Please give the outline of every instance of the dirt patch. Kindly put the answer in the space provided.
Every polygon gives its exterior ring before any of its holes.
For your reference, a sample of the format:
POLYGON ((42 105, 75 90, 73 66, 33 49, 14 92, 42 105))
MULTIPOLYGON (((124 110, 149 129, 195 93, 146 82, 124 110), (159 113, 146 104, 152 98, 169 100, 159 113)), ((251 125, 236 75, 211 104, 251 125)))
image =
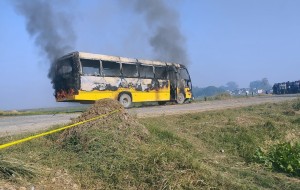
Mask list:
POLYGON ((41 189, 45 190, 60 189, 66 189, 66 190, 70 189, 75 190, 80 189, 80 187, 73 179, 68 173, 66 170, 63 170, 51 171, 51 169, 47 169, 42 172, 47 173, 47 178, 40 179, 40 181, 33 183, 26 182, 22 180, 17 183, 9 182, 0 180, 0 190, 14 190, 41 189))
POLYGON ((87 111, 83 112, 80 116, 72 120, 73 123, 77 123, 78 122, 87 120, 101 115, 109 113, 116 110, 119 110, 119 116, 124 116, 128 115, 127 113, 119 102, 115 100, 107 99, 101 99, 103 100, 96 101, 94 105, 90 107, 87 111))
POLYGON ((34 188, 39 189, 49 190, 54 189, 72 189, 76 190, 81 188, 80 187, 74 180, 66 170, 58 170, 54 172, 51 172, 50 176, 46 179, 39 182, 39 184, 34 188))
POLYGON ((76 118, 72 120, 72 123, 75 123, 83 121, 102 115, 107 114, 113 111, 118 110, 117 112, 110 114, 99 119, 94 121, 88 122, 79 126, 70 129, 63 132, 58 139, 58 142, 64 142, 72 138, 76 138, 81 141, 88 142, 95 140, 96 139, 89 139, 90 135, 83 135, 84 133, 95 130, 108 131, 118 133, 123 136, 131 136, 131 138, 135 138, 136 141, 140 141, 148 136, 148 130, 142 125, 138 122, 136 118, 129 114, 118 101, 109 99, 103 99, 98 101, 86 111, 76 118))

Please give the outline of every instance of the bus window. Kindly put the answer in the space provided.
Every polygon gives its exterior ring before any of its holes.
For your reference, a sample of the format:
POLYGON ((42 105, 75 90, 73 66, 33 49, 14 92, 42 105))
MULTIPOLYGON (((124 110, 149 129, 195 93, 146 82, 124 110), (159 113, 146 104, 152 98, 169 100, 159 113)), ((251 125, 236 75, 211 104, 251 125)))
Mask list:
POLYGON ((100 62, 101 61, 97 60, 82 59, 80 60, 82 67, 82 74, 85 75, 100 75, 100 62))
POLYGON ((139 70, 141 79, 142 78, 154 78, 153 67, 151 66, 140 65, 139 70))
POLYGON ((72 72, 72 61, 71 59, 67 59, 65 60, 64 60, 58 63, 58 71, 57 69, 58 74, 63 75, 68 74, 72 72))
POLYGON ((115 62, 109 61, 102 61, 102 65, 103 71, 104 76, 120 76, 120 64, 115 62))
POLYGON ((190 80, 190 77, 186 69, 182 69, 181 67, 180 72, 180 74, 181 78, 186 80, 190 80))
POLYGON ((138 77, 137 66, 134 64, 128 64, 122 63, 122 68, 123 76, 126 77, 138 77))
POLYGON ((167 76, 166 67, 155 67, 155 77, 158 79, 167 79, 167 76))

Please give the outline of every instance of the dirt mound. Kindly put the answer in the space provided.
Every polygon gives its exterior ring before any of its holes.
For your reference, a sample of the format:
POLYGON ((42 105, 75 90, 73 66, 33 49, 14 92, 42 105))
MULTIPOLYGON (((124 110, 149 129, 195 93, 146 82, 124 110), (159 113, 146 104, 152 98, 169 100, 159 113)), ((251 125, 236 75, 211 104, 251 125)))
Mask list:
POLYGON ((77 123, 83 121, 105 114, 118 110, 117 112, 110 114, 99 119, 82 124, 65 131, 59 136, 58 141, 59 142, 64 144, 72 142, 74 144, 80 144, 85 147, 88 146, 89 142, 93 141, 98 138, 95 134, 99 133, 112 133, 119 136, 131 138, 131 140, 138 141, 145 139, 148 135, 147 129, 137 121, 137 119, 130 115, 128 113, 118 101, 109 99, 101 99, 103 100, 96 101, 94 105, 92 106, 78 117, 72 120, 72 123, 77 123))
POLYGON ((127 111, 126 113, 123 107, 118 101, 110 99, 101 99, 103 100, 96 101, 94 105, 92 106, 86 111, 78 117, 72 120, 74 121, 71 122, 76 123, 82 121, 84 121, 101 115, 110 113, 111 112, 117 110, 119 110, 119 113, 117 113, 121 116, 122 114, 123 116, 127 115, 127 111))

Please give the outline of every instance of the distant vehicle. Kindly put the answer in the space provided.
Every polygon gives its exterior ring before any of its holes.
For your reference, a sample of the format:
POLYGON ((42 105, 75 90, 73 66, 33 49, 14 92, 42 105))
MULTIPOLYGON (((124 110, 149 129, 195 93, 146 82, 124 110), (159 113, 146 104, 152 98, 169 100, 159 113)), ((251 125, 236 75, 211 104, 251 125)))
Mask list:
POLYGON ((289 82, 275 83, 273 86, 273 94, 293 94, 300 93, 300 80, 298 81, 291 82, 287 81, 289 82))
POLYGON ((118 100, 126 108, 131 106, 132 102, 146 102, 157 101, 161 106, 169 101, 174 101, 180 104, 192 99, 192 85, 190 76, 186 67, 183 65, 175 63, 137 59, 79 52, 73 52, 58 59, 55 64, 56 73, 53 82, 55 90, 55 97, 58 102, 69 102, 92 103, 97 100, 107 98, 118 100))

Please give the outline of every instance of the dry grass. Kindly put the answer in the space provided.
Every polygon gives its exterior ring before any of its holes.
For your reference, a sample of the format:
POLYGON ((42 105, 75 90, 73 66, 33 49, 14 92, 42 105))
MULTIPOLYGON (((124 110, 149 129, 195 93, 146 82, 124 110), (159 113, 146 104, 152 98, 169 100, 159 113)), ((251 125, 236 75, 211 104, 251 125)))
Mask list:
MULTIPOLYGON (((200 113, 186 114, 179 116, 164 116, 153 118, 136 119, 125 112, 121 112, 110 117, 77 129, 54 135, 10 148, 2 152, 4 158, 13 158, 26 161, 26 164, 33 164, 50 171, 37 176, 33 179, 23 178, 24 183, 40 188, 50 187, 54 189, 63 187, 54 185, 60 183, 68 189, 202 189, 300 189, 300 178, 289 177, 285 174, 276 173, 252 161, 257 148, 268 149, 271 145, 287 141, 297 141, 300 131, 299 115, 293 106, 298 103, 294 101, 277 104, 267 104, 236 109, 200 113), (296 114, 284 114, 284 110, 293 110, 296 114), (63 178, 55 179, 59 176, 63 178)), ((4 137, 0 142, 10 141, 9 137, 4 137)), ((20 188, 17 182, 11 184, 20 188)))

